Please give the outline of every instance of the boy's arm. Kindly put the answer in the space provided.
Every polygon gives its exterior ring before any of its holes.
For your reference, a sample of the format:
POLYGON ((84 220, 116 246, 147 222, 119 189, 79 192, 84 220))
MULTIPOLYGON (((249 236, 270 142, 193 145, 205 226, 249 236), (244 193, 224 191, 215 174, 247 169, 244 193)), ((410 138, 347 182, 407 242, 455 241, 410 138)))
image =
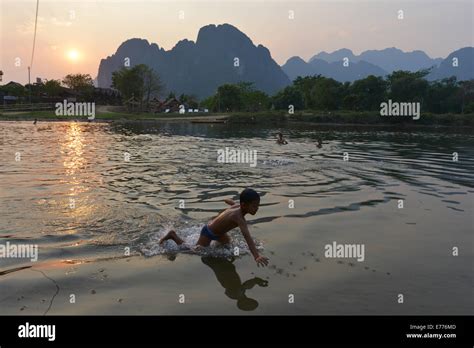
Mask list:
POLYGON ((224 199, 224 202, 229 205, 232 206, 236 204, 232 199, 224 199))
POLYGON ((249 232, 248 227, 246 222, 244 218, 238 220, 238 222, 243 236, 246 241, 253 256, 257 264, 267 265, 268 263, 268 259, 262 256, 260 256, 253 240, 249 232))

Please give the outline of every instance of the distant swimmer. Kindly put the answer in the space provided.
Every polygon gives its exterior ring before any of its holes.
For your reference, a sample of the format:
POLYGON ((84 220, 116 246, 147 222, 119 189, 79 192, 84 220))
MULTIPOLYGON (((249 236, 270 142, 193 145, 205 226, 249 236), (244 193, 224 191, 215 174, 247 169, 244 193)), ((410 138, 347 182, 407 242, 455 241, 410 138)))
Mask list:
POLYGON ((288 144, 288 142, 283 138, 283 134, 280 132, 278 133, 277 134, 277 144, 284 145, 288 144))
POLYGON ((317 147, 320 148, 322 147, 322 139, 320 138, 318 138, 317 143, 317 147))
POLYGON ((37 123, 37 119, 35 117, 33 124, 36 125, 37 123))
MULTIPOLYGON (((249 232, 245 216, 247 214, 255 215, 258 210, 260 201, 260 197, 257 192, 252 189, 248 188, 242 191, 240 195, 240 200, 239 205, 230 199, 226 199, 225 203, 231 206, 223 211, 202 228, 199 239, 196 244, 197 247, 208 247, 213 240, 217 240, 220 244, 230 244, 230 238, 227 233, 234 228, 239 227, 244 238, 247 243, 252 254, 258 266, 264 266, 268 265, 268 259, 259 254, 254 242, 249 232)), ((172 240, 178 245, 184 244, 184 240, 179 237, 175 231, 171 230, 158 242, 161 244, 167 240, 172 240)))

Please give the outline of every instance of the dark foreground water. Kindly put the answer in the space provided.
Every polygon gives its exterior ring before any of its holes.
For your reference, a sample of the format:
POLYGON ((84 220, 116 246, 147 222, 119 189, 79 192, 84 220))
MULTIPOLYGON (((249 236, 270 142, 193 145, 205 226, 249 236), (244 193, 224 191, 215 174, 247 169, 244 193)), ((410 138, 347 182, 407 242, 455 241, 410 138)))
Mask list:
POLYGON ((261 314, 287 313, 292 314, 457 314, 473 312, 474 188, 474 137, 472 133, 424 132, 393 132, 378 130, 323 129, 313 125, 288 125, 282 128, 247 125, 196 124, 180 122, 109 124, 39 122, 35 127, 31 122, 0 122, 0 245, 38 245, 38 261, 16 257, 0 258, 0 313, 5 314, 115 314, 239 314, 243 310, 261 314), (245 187, 253 187, 263 196, 258 214, 248 217, 251 233, 264 254, 270 258, 270 268, 257 268, 238 230, 232 231, 233 247, 238 247, 240 256, 232 257, 233 249, 211 248, 200 255, 177 253, 173 245, 158 246, 157 241, 168 228, 174 228, 191 244, 196 240, 202 224, 226 207, 223 198, 237 198, 238 192, 245 187), (218 163, 216 151, 227 148, 257 150, 256 167, 244 163, 218 163), (364 245, 364 259, 325 257, 325 245, 334 243, 364 245), (290 143, 285 146, 276 145, 274 135, 281 129, 290 143), (321 149, 316 146, 317 138, 324 140, 321 149))

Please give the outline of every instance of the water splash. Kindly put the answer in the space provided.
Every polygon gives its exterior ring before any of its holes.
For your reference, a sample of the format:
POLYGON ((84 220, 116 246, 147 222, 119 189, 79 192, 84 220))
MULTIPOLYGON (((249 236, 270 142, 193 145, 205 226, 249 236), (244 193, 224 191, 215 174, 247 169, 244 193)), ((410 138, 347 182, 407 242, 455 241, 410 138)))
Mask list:
MULTIPOLYGON (((149 257, 159 255, 163 255, 180 253, 189 253, 201 256, 209 256, 226 258, 250 254, 250 251, 247 244, 241 235, 237 232, 230 234, 232 242, 228 245, 222 245, 215 241, 208 247, 196 247, 196 242, 198 241, 202 227, 202 225, 196 225, 175 229, 170 223, 162 227, 159 231, 150 235, 148 240, 137 248, 144 256, 149 257), (161 246, 158 241, 169 231, 173 229, 185 242, 180 246, 170 240, 165 241, 161 246), (235 253, 238 249, 238 254, 235 253)), ((263 250, 263 242, 256 240, 254 241, 258 250, 263 250)))

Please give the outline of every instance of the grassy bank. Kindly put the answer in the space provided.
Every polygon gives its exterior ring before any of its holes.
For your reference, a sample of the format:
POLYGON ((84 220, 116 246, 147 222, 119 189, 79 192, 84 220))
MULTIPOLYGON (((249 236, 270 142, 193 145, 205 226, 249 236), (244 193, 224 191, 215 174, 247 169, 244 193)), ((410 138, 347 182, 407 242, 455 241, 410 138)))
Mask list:
POLYGON ((320 112, 322 111, 310 111, 296 112, 292 115, 282 112, 272 111, 274 112, 250 113, 235 113, 231 114, 229 121, 235 123, 256 123, 279 122, 306 122, 322 124, 363 125, 369 126, 374 125, 399 126, 441 126, 464 127, 474 127, 474 114, 437 114, 423 113, 418 120, 414 120, 410 117, 382 117, 377 112, 371 111, 364 112, 344 111, 320 112))
MULTIPOLYGON (((410 117, 382 117, 377 112, 369 111, 365 112, 343 111, 324 112, 307 110, 290 115, 283 111, 246 112, 218 113, 197 113, 184 115, 177 113, 163 114, 141 113, 109 112, 98 112, 95 117, 95 121, 150 120, 185 120, 227 118, 229 123, 257 124, 266 123, 307 122, 322 124, 361 125, 370 126, 374 125, 399 126, 440 126, 463 127, 474 127, 474 114, 436 114, 422 113, 420 119, 414 120, 410 117)), ((65 121, 70 120, 87 121, 87 117, 63 116, 59 116, 55 115, 54 111, 34 111, 32 112, 20 112, 0 115, 0 120, 44 120, 65 121)))
MULTIPOLYGON (((207 113, 197 113, 184 116, 178 113, 163 114, 143 113, 108 112, 98 112, 95 116, 95 120, 113 121, 126 120, 155 120, 179 118, 187 119, 186 118, 191 119, 195 117, 209 117, 207 116, 217 117, 224 116, 221 114, 214 114, 210 115, 207 113)), ((27 112, 19 112, 6 114, 0 114, 0 120, 34 120, 34 119, 46 121, 68 121, 70 120, 87 121, 87 116, 57 116, 54 111, 29 111, 27 112)))

